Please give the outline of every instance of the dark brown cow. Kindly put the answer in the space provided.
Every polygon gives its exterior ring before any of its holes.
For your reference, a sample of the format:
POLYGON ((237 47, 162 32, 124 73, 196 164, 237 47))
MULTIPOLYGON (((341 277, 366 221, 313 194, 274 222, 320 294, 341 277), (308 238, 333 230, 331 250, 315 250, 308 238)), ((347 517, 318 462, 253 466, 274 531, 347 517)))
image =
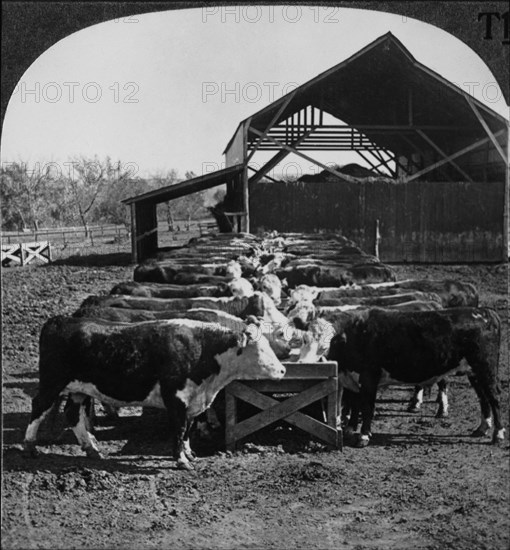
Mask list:
POLYGON ((500 319, 494 310, 487 308, 456 308, 430 312, 405 312, 373 308, 355 316, 345 315, 344 322, 337 322, 335 328, 337 333, 331 341, 328 359, 337 361, 342 372, 359 375, 362 422, 361 433, 356 446, 367 446, 371 435, 371 426, 378 385, 392 383, 405 383, 413 385, 427 384, 457 370, 464 358, 471 368, 468 377, 480 401, 482 420, 472 436, 485 436, 494 420, 493 443, 500 443, 505 438, 500 416, 498 371, 500 336, 500 319))

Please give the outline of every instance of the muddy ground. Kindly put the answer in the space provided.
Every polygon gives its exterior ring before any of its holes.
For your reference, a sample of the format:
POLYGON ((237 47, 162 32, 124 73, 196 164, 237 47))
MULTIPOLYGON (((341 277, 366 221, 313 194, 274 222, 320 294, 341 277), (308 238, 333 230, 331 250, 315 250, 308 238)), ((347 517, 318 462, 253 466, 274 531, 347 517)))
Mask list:
MULTIPOLYGON (((177 470, 169 454, 164 416, 158 413, 126 408, 118 422, 109 422, 98 412, 97 438, 107 458, 102 461, 85 458, 68 429, 59 441, 43 441, 41 459, 24 458, 20 447, 29 417, 30 401, 37 388, 38 336, 43 322, 54 314, 72 313, 88 294, 108 291, 115 282, 132 278, 132 269, 120 255, 118 265, 64 265, 4 269, 2 274, 3 324, 3 441, 2 548, 102 548, 169 548, 382 549, 509 549, 509 438, 501 449, 490 445, 489 438, 475 439, 468 436, 479 420, 478 402, 466 378, 454 378, 450 392, 451 413, 447 419, 435 420, 435 390, 417 415, 405 412, 409 390, 395 386, 380 396, 372 443, 367 449, 344 448, 343 452, 326 450, 324 445, 283 424, 252 437, 237 453, 224 453, 221 431, 212 442, 194 441, 199 457, 194 472, 177 470)), ((504 323, 500 365, 504 422, 508 428, 509 376, 507 346, 507 266, 486 266, 398 266, 399 279, 414 276, 436 278, 450 276, 477 284, 482 304, 496 308, 504 323)))

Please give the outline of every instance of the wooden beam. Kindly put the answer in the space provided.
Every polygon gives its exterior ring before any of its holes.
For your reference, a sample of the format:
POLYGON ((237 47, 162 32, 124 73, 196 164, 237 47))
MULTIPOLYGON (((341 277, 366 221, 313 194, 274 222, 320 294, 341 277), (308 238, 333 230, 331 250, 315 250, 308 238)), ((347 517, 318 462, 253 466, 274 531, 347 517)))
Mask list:
MULTIPOLYGON (((261 179, 284 158, 291 152, 287 150, 281 150, 271 159, 253 176, 249 179, 249 183, 252 184, 257 183, 261 179)), ((315 127, 312 127, 298 138, 293 144, 294 146, 298 145, 310 135, 315 129, 315 127)), ((253 128, 249 128, 249 131, 253 131, 253 128)), ((270 139, 266 135, 264 139, 270 139)))
MULTIPOLYGON (((271 177, 266 174, 264 177, 269 180, 275 183, 280 183, 279 181, 271 177)), ((249 165, 248 164, 248 169, 253 171, 253 172, 257 173, 257 170, 251 166, 249 165)))
POLYGON ((359 151, 356 151, 372 168, 374 170, 379 174, 385 176, 387 176, 387 174, 383 172, 380 171, 379 167, 372 163, 372 161, 364 155, 362 151, 358 150, 359 151))
MULTIPOLYGON (((339 172, 316 160, 309 156, 304 154, 296 149, 285 144, 266 135, 266 139, 274 143, 274 144, 291 153, 293 153, 321 167, 325 170, 340 178, 353 183, 358 183, 361 181, 359 179, 339 172)), ((257 135, 262 134, 257 130, 250 127, 250 130, 257 134, 257 135)))
MULTIPOLYGON (((444 158, 448 158, 448 155, 438 146, 421 130, 417 130, 418 135, 420 135, 438 154, 444 158)), ((473 183, 472 178, 461 168, 455 162, 450 160, 450 164, 456 168, 459 173, 470 182, 473 183)))
POLYGON ((469 96, 465 96, 467 102, 470 106, 478 120, 482 126, 500 155, 507 166, 508 163, 508 159, 499 143, 484 119, 473 102, 469 96))
MULTIPOLYGON (((451 155, 447 158, 437 162, 427 167, 407 178, 404 180, 407 182, 411 181, 449 162, 454 159, 459 157, 466 153, 479 147, 490 141, 489 137, 477 141, 470 145, 451 155)), ((495 134, 495 137, 499 137, 505 130, 501 130, 495 134)))
POLYGON ((264 165, 249 179, 249 183, 252 184, 258 183, 262 178, 266 176, 266 173, 272 169, 287 156, 290 152, 283 150, 281 150, 275 155, 264 165))
POLYGON ((289 96, 271 120, 262 135, 257 142, 254 147, 251 151, 246 160, 248 163, 256 152, 262 142, 267 134, 272 128, 280 116, 284 111, 295 96, 295 90, 289 96))

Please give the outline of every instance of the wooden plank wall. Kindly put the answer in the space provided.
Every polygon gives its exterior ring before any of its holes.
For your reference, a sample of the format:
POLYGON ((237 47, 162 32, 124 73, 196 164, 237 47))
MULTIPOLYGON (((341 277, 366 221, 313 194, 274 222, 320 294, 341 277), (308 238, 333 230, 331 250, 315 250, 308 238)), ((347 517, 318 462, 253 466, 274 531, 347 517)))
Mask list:
POLYGON ((399 262, 430 262, 434 263, 504 261, 506 257, 503 245, 504 182, 430 182, 414 181, 407 184, 380 181, 359 183, 329 181, 283 183, 260 182, 250 188, 250 207, 252 232, 262 229, 268 230, 313 232, 321 229, 340 231, 357 242, 366 252, 373 253, 375 244, 375 222, 380 219, 381 242, 379 247, 381 260, 399 262))

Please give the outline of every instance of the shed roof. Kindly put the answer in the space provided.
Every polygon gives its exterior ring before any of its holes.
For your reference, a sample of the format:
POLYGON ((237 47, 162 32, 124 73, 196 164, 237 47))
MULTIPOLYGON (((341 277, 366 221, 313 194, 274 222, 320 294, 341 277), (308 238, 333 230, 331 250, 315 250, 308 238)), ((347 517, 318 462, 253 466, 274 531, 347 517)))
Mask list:
MULTIPOLYGON (((486 135, 466 99, 470 99, 480 111, 493 133, 507 128, 507 120, 451 82, 416 60, 410 52, 392 33, 387 32, 345 60, 300 86, 241 122, 239 126, 247 124, 263 133, 285 102, 292 98, 273 123, 273 128, 308 105, 321 109, 354 128, 361 127, 360 131, 379 146, 403 154, 408 153, 412 144, 396 132, 388 132, 381 129, 373 131, 366 126, 409 125, 409 91, 411 89, 414 115, 413 124, 428 127, 429 136, 439 145, 447 150, 453 134, 468 144, 486 135)), ((233 137, 226 146, 225 153, 232 143, 233 137)), ((412 139, 420 139, 413 135, 412 139)))
POLYGON ((135 203, 146 203, 156 204, 164 202, 197 192, 212 188, 225 183, 228 183, 233 180, 243 171, 243 164, 238 164, 233 166, 190 179, 167 186, 125 199, 122 202, 128 205, 135 203))

